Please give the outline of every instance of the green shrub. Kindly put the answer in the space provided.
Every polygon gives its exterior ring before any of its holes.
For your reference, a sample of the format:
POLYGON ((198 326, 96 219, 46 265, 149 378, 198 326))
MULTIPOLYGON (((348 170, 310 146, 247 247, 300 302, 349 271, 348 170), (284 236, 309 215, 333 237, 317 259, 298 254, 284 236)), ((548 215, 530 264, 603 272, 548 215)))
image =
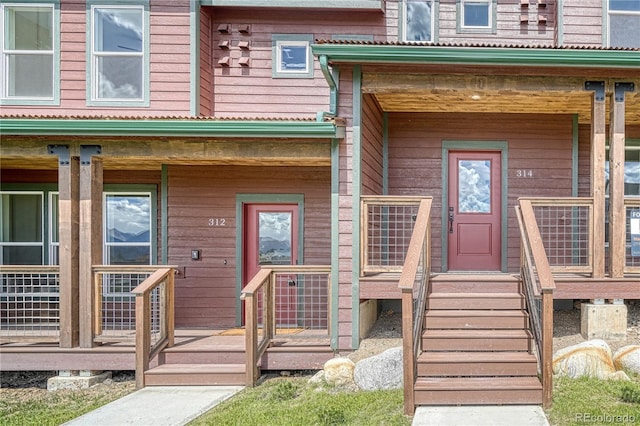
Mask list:
POLYGON ((628 382, 623 384, 621 391, 621 400, 624 402, 636 404, 640 404, 640 384, 632 382, 628 382))
POLYGON ((278 382, 272 388, 271 394, 271 398, 276 401, 286 401, 294 399, 296 397, 298 390, 298 386, 291 381, 284 380, 278 382))

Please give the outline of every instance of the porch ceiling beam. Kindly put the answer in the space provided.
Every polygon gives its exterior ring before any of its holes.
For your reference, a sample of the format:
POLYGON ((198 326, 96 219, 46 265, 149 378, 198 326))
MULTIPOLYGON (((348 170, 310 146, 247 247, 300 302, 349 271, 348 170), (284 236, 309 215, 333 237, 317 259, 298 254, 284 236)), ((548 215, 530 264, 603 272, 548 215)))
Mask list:
POLYGON ((0 126, 4 135, 54 135, 77 136, 138 136, 203 137, 215 138, 220 137, 256 138, 340 138, 344 133, 344 128, 333 122, 303 121, 252 120, 168 119, 107 119, 23 118, 0 118, 0 126))
POLYGON ((526 66, 574 67, 584 67, 600 69, 621 68, 640 68, 640 51, 636 50, 558 49, 548 48, 471 47, 449 47, 434 45, 380 45, 319 43, 311 45, 314 55, 326 55, 332 63, 359 63, 438 64, 479 65, 526 66))
POLYGON ((566 77, 517 76, 489 75, 485 76, 467 75, 419 74, 375 73, 365 73, 363 77, 363 93, 415 93, 421 91, 446 90, 482 92, 499 91, 503 93, 537 92, 557 92, 561 93, 572 92, 579 92, 584 93, 584 78, 566 77))

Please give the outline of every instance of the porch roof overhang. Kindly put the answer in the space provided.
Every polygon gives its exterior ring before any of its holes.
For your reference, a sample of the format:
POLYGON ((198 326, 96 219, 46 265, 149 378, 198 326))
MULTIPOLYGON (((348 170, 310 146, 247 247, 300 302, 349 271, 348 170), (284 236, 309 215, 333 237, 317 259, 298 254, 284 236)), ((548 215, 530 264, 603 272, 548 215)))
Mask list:
POLYGON ((605 81, 607 94, 612 94, 616 82, 630 82, 635 84, 636 91, 626 93, 626 123, 632 125, 640 125, 640 49, 626 49, 595 47, 559 47, 512 45, 461 44, 353 41, 341 40, 318 40, 312 47, 314 55, 333 66, 350 65, 362 65, 362 92, 371 94, 384 112, 426 112, 560 114, 576 114, 580 123, 590 123, 592 90, 585 90, 585 81, 605 81))
POLYGON ((117 137, 136 136, 167 137, 254 138, 284 138, 325 139, 344 137, 344 126, 334 121, 290 120, 265 120, 222 119, 191 117, 170 117, 166 118, 132 117, 121 118, 111 117, 0 117, 0 128, 4 135, 80 136, 104 136, 117 137))

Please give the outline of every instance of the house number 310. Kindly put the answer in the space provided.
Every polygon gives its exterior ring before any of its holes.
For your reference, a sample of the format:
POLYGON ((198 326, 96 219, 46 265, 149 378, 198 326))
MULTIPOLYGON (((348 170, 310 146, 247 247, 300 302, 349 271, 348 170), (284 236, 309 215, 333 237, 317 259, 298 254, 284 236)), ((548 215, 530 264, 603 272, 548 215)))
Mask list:
POLYGON ((516 177, 521 178, 532 178, 533 176, 533 171, 529 169, 517 169, 516 172, 516 177))
POLYGON ((224 218, 210 218, 208 223, 210 227, 222 227, 226 226, 226 219, 224 218))

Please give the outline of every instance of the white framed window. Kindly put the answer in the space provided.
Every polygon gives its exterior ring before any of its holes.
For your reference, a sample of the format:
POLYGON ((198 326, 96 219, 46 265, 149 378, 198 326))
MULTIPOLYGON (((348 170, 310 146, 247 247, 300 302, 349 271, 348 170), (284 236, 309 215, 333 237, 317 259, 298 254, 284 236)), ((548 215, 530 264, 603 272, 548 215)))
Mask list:
POLYGON ((272 34, 272 44, 273 78, 313 78, 313 58, 310 45, 312 41, 312 36, 305 34, 272 34))
POLYGON ((484 29, 492 28, 493 23, 492 14, 492 0, 460 0, 460 7, 459 12, 461 28, 484 29))
POLYGON ((147 56, 148 50, 148 29, 144 5, 92 5, 90 11, 91 38, 90 43, 90 103, 97 103, 102 104, 109 102, 124 105, 133 103, 137 105, 147 102, 148 72, 147 56))
POLYGON ((152 197, 150 192, 104 192, 104 260, 107 265, 147 265, 152 263, 152 197))
POLYGON ((629 48, 636 47, 640 47, 640 0, 608 0, 608 45, 611 47, 625 47, 629 48))
POLYGON ((433 0, 404 0, 403 5, 402 36, 402 41, 424 41, 429 42, 434 41, 435 15, 435 6, 433 0))
POLYGON ((9 265, 41 265, 45 263, 44 254, 44 191, 1 191, 0 196, 0 264, 9 265))
POLYGON ((4 103, 16 103, 20 104, 37 103, 57 103, 57 84, 55 76, 57 70, 58 44, 58 35, 56 15, 57 11, 54 3, 13 3, 3 2, 0 6, 0 15, 2 27, 1 59, 2 63, 1 71, 2 79, 1 97, 4 103))

